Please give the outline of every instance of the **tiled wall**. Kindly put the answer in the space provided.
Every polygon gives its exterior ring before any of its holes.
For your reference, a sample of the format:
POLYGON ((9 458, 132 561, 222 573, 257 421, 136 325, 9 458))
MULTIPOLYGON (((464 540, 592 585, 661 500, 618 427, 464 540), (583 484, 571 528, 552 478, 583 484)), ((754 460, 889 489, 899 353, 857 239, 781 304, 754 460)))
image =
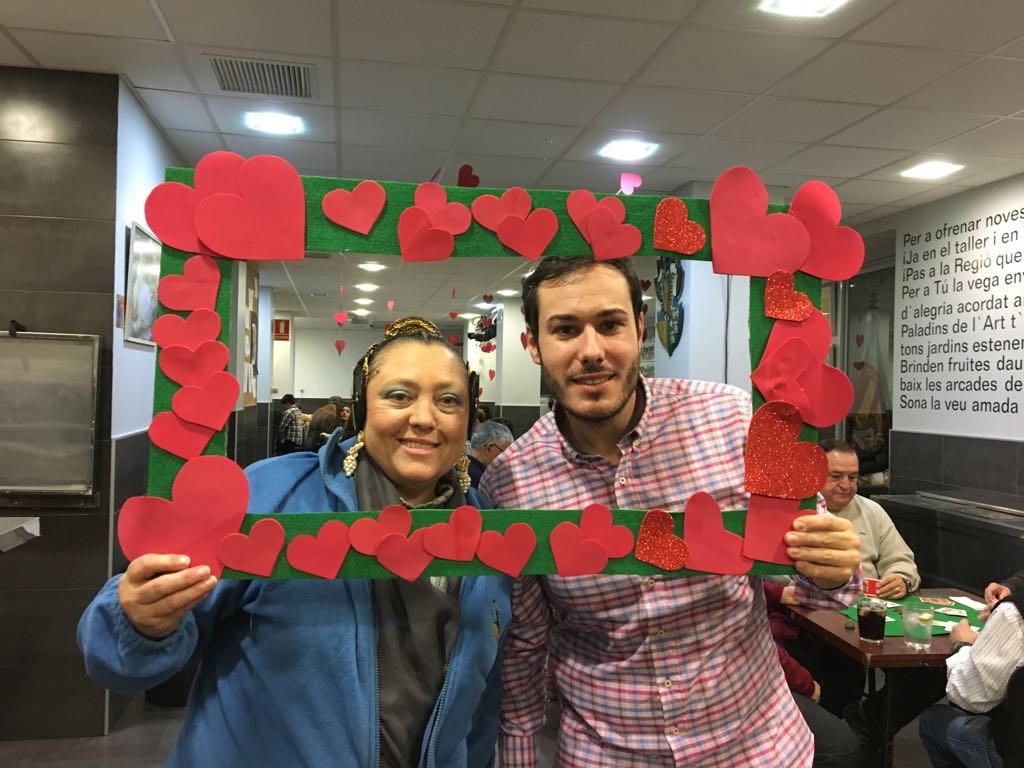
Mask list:
POLYGON ((44 508, 23 505, 18 512, 41 516, 41 537, 0 556, 0 739, 101 734, 104 728, 105 692, 86 678, 74 635, 78 617, 107 576, 109 551, 111 362, 118 78, 114 76, 0 67, 0 105, 17 107, 16 118, 0 117, 0 305, 4 311, 3 322, 15 318, 33 331, 98 334, 101 338, 96 457, 96 496, 88 506, 72 503, 44 508))
POLYGON ((892 494, 904 494, 922 490, 939 490, 944 489, 975 490, 1012 496, 1024 496, 1024 442, 1019 442, 979 438, 892 431, 890 435, 890 488, 892 494))

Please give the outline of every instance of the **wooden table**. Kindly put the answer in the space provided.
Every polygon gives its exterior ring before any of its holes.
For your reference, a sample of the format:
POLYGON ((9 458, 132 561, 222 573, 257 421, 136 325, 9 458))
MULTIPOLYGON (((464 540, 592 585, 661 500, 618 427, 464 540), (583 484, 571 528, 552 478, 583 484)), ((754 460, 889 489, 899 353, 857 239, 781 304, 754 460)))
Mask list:
MULTIPOLYGON (((883 692, 884 724, 884 767, 889 768, 892 764, 893 740, 895 733, 892 709, 892 695, 898 685, 901 670, 928 668, 944 668, 946 660, 951 653, 951 641, 949 635, 933 636, 930 651, 919 651, 908 648, 902 637, 885 637, 881 645, 860 641, 855 619, 853 629, 846 629, 848 617, 833 610, 818 610, 797 606, 786 606, 793 623, 804 631, 857 662, 868 671, 869 692, 875 694, 875 676, 869 672, 876 669, 885 670, 886 682, 883 692)), ((983 598, 962 591, 946 589, 923 589, 913 594, 919 596, 933 596, 964 595, 983 603, 983 598)))

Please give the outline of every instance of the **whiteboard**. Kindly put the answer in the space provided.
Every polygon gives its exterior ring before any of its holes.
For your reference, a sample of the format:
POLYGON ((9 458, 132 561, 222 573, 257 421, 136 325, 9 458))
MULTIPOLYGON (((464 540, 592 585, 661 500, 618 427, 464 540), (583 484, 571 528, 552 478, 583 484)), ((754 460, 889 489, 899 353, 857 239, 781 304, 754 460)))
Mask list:
POLYGON ((21 332, 14 336, 0 332, 0 494, 64 494, 89 495, 93 493, 99 345, 99 336, 21 332))

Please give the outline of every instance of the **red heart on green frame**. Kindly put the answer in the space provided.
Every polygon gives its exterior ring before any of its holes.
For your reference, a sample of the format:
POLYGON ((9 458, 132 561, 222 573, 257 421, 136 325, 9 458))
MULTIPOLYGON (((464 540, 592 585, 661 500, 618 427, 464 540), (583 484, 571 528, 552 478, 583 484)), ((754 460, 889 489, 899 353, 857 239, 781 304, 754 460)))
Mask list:
POLYGON ((265 518, 256 522, 251 528, 248 534, 232 533, 224 538, 218 551, 218 557, 225 566, 235 570, 260 576, 269 577, 272 573, 276 562, 285 541, 285 531, 280 522, 271 518, 265 518))
POLYGON ((764 403, 754 414, 749 425, 745 461, 745 487, 749 493, 779 498, 802 499, 814 495, 823 486, 828 473, 828 463, 826 455, 816 443, 799 441, 801 418, 796 406, 781 400, 764 403))
POLYGON ((743 554, 743 537, 725 529, 721 509, 716 500, 708 492, 697 492, 687 500, 683 523, 683 537, 687 544, 690 554, 687 564, 688 569, 720 574, 737 575, 748 573, 754 562, 743 554))
POLYGON ((422 262, 443 260, 449 257, 454 249, 454 238, 451 233, 443 229, 431 227, 430 216, 423 210, 417 207, 411 207, 404 210, 400 216, 398 226, 398 238, 403 260, 409 262, 422 262))
POLYGON ((677 198, 669 197, 661 200, 656 207, 653 242, 655 248, 685 254, 694 254, 702 249, 706 241, 706 233, 700 224, 688 218, 688 209, 684 202, 677 198))
POLYGON ((392 534, 399 534, 404 538, 412 527, 412 518, 408 509, 400 505, 389 505, 381 510, 376 519, 372 518, 361 518, 352 523, 350 530, 350 541, 353 548, 364 555, 374 555, 381 540, 386 536, 392 534))
POLYGON ((554 238, 558 229, 558 220, 554 212, 545 208, 535 209, 525 220, 511 215, 502 220, 497 230, 498 240, 525 258, 534 261, 539 260, 544 251, 554 238))
POLYGON ((841 204, 834 190, 822 181, 808 181, 796 190, 788 211, 803 224, 810 237, 809 253, 800 270, 826 280, 840 281, 850 278, 859 272, 864 260, 864 243, 860 234, 852 228, 839 225, 842 215, 841 204))
POLYGON ((438 523, 428 527, 423 535, 423 548, 434 557, 455 561, 472 561, 481 535, 482 517, 478 509, 469 505, 462 505, 453 510, 447 523, 438 523))
POLYGON ((506 217, 515 217, 521 219, 526 219, 532 209, 532 200, 529 192, 520 187, 513 187, 506 190, 499 199, 496 195, 482 195, 474 200, 471 207, 472 215, 480 225, 496 233, 506 217))
POLYGON ((216 552, 225 536, 239 530, 248 505, 249 487, 245 474, 236 463, 222 456, 201 456, 186 462, 174 479, 170 500, 154 497, 132 497, 125 502, 118 517, 118 537, 121 548, 130 561, 146 553, 172 553, 189 556, 192 566, 207 565, 214 576, 220 577, 222 566, 216 552))
POLYGON ((832 337, 831 327, 828 320, 820 310, 813 309, 811 313, 804 321, 791 321, 779 320, 774 323, 761 360, 767 359, 789 340, 794 339, 799 339, 808 345, 816 359, 824 360, 831 349, 832 337))
POLYGON ((446 190, 440 185, 433 182, 426 182, 418 186, 414 193, 414 202, 416 207, 424 211, 429 217, 430 227, 443 230, 454 236, 461 234, 467 231, 472 221, 472 216, 468 207, 461 203, 448 203, 446 190))
POLYGON ((597 207, 588 215, 585 223, 589 233, 592 250, 596 261, 606 261, 631 256, 638 251, 642 243, 642 236, 638 228, 629 224, 616 223, 613 213, 602 207, 597 207))
POLYGON ((591 540, 584 540, 582 531, 579 526, 569 522, 562 522, 555 526, 549 537, 550 546, 558 575, 563 577, 596 574, 601 573, 608 564, 608 554, 599 542, 591 540))
POLYGON ((343 189, 336 189, 327 193, 322 200, 322 210, 327 218, 334 223, 363 235, 369 234, 383 209, 386 201, 386 192, 380 184, 371 180, 363 180, 351 191, 343 189))
POLYGON ((529 560, 536 547, 536 535, 531 526, 520 521, 509 526, 503 535, 496 531, 485 531, 481 533, 476 555, 480 562, 514 578, 518 577, 529 560))
POLYGON ((798 500, 773 498, 754 494, 749 497, 745 524, 743 554, 750 559, 792 566, 792 562, 787 553, 787 546, 784 540, 785 534, 792 529, 792 523, 796 518, 806 514, 814 514, 815 510, 800 510, 798 500))
POLYGON ((584 508, 581 514, 579 525, 584 540, 593 540, 601 545, 610 559, 624 557, 634 550, 634 536, 628 527, 613 524, 613 516, 610 509, 602 504, 591 504, 584 508))
POLYGON ((329 520, 323 524, 315 536, 305 534, 297 536, 287 545, 286 556, 288 563, 297 570, 327 579, 335 579, 340 570, 350 548, 349 528, 341 520, 329 520))
POLYGON ((216 430, 208 427, 186 421, 173 412, 158 412, 153 418, 148 429, 149 439, 159 448, 187 460, 200 456, 216 430))
POLYGON ((816 358, 806 343, 800 338, 791 338, 768 355, 763 358, 759 366, 750 375, 751 380, 766 400, 781 400, 791 403, 797 407, 804 422, 820 428, 831 426, 845 417, 852 406, 854 395, 853 386, 846 374, 816 358))
POLYGON ((415 531, 407 538, 401 534, 393 533, 382 538, 377 548, 376 557, 381 566, 408 581, 415 581, 432 561, 433 557, 424 549, 423 538, 427 529, 422 528, 415 531))
POLYGON ((191 385, 200 386, 215 372, 223 370, 227 366, 229 355, 228 347, 218 341, 205 341, 193 350, 183 346, 174 345, 160 351, 159 360, 159 367, 167 377, 184 386, 191 385))
POLYGON ((225 371, 214 372, 202 385, 187 385, 175 392, 172 398, 172 409, 175 414, 185 421, 207 427, 216 431, 222 429, 239 396, 239 384, 236 378, 225 371))
POLYGON ((186 318, 175 314, 166 314, 158 317, 154 323, 152 333, 153 339, 159 347, 164 348, 176 345, 183 346, 193 350, 206 341, 216 340, 221 332, 221 320, 219 314, 209 309, 192 310, 186 318))
POLYGON ((619 198, 615 196, 604 197, 599 202, 591 191, 583 189, 578 189, 569 194, 566 200, 566 209, 580 233, 588 244, 592 242, 587 219, 590 213, 597 208, 604 208, 610 212, 615 223, 622 223, 626 216, 625 206, 619 198))
POLYGON ((197 254, 186 261, 181 275, 166 275, 158 282, 158 297, 161 304, 169 309, 181 311, 204 309, 212 310, 215 306, 221 277, 220 269, 212 257, 197 254))
POLYGON ((652 509, 645 514, 638 533, 635 550, 636 559, 656 566, 667 571, 679 570, 687 566, 689 551, 686 542, 674 533, 674 519, 670 514, 660 509, 652 509))
POLYGON ((814 308, 810 298, 802 292, 794 290, 794 273, 782 271, 776 271, 771 274, 767 280, 764 299, 765 305, 764 315, 768 317, 783 320, 796 321, 805 320, 810 315, 814 308))

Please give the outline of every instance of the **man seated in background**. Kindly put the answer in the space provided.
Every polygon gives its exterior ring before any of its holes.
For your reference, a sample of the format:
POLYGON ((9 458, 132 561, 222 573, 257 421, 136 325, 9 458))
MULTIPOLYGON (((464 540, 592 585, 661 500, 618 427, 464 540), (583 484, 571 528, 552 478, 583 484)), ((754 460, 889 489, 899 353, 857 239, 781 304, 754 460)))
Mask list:
POLYGON ((470 440, 469 459, 469 472, 472 487, 477 488, 482 474, 488 465, 513 442, 513 436, 508 427, 496 420, 488 420, 477 425, 470 440))
POLYGON ((281 398, 281 403, 284 409, 277 431, 275 455, 282 455, 298 451, 302 449, 305 439, 305 425, 302 412, 299 408, 293 394, 286 394, 281 398))

